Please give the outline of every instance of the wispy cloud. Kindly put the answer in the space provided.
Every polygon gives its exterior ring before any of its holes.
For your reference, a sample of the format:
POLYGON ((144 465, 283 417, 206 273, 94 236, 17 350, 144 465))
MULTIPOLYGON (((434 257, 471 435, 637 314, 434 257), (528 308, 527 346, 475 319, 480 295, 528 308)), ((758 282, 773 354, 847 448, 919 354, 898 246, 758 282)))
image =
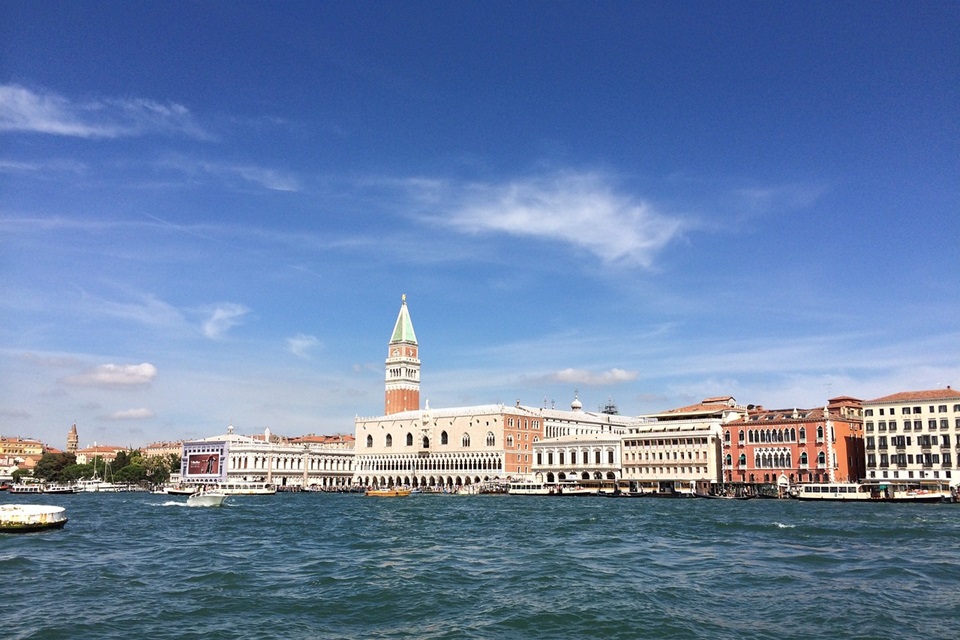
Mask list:
POLYGON ((176 103, 163 103, 141 98, 105 98, 78 102, 52 92, 39 92, 14 84, 0 85, 0 131, 37 133, 90 139, 130 137, 156 133, 183 135, 200 140, 212 137, 198 124, 187 107, 176 103))
POLYGON ((301 333, 287 339, 288 351, 299 357, 309 359, 309 351, 320 345, 319 339, 311 335, 306 335, 301 333))
POLYGON ((225 303, 218 306, 211 311, 210 316, 203 324, 203 332, 206 337, 213 339, 217 339, 221 337, 232 328, 240 324, 241 318, 249 312, 249 309, 243 305, 235 303, 225 303))
POLYGON ((596 372, 580 369, 567 368, 557 372, 550 376, 555 382, 596 386, 625 383, 623 382, 631 382, 637 379, 638 375, 638 371, 629 371, 617 368, 613 368, 606 371, 596 372))
POLYGON ((270 190, 292 192, 300 191, 301 187, 298 180, 294 177, 274 169, 248 165, 223 165, 203 164, 204 168, 210 173, 235 175, 245 180, 270 190))
POLYGON ((137 408, 131 409, 117 411, 110 414, 106 419, 119 421, 148 419, 154 417, 154 412, 146 408, 137 408))
POLYGON ((111 388, 120 388, 146 385, 152 382, 158 373, 155 366, 149 363, 143 363, 138 365, 125 365, 105 364, 85 372, 65 378, 64 383, 73 386, 85 386, 111 388))
POLYGON ((498 233, 560 242, 587 250, 606 263, 650 267, 657 252, 685 231, 684 220, 659 211, 652 205, 629 194, 616 192, 613 182, 600 174, 563 172, 556 174, 499 184, 475 184, 464 187, 457 193, 443 194, 444 188, 435 181, 415 180, 408 184, 421 194, 423 206, 428 209, 439 204, 452 208, 453 213, 442 217, 437 215, 436 220, 468 233, 498 233))

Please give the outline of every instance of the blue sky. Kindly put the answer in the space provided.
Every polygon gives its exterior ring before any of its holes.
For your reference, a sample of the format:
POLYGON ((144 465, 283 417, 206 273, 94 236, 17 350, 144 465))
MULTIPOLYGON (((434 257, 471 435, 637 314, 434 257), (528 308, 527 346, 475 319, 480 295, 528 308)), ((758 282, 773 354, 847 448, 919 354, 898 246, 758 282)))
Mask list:
POLYGON ((613 399, 625 415, 661 411, 719 394, 770 407, 819 407, 830 395, 875 396, 960 383, 960 4, 953 2, 323 2, 4 2, 0 14, 0 434, 38 437, 60 448, 76 420, 82 443, 132 444, 215 435, 232 422, 241 433, 353 433, 353 418, 383 413, 383 358, 404 293, 422 349, 422 399, 435 407, 499 402, 567 407, 576 390, 588 410, 613 399))

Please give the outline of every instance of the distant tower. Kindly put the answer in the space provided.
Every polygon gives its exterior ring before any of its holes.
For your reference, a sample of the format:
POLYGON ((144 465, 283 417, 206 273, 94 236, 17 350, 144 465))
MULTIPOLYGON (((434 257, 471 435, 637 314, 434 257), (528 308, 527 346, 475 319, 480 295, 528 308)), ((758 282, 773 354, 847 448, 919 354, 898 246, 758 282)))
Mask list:
POLYGON ((71 427, 68 433, 67 439, 67 443, 66 452, 72 454, 76 454, 78 447, 78 441, 79 441, 77 429, 75 422, 71 427))
POLYGON ((406 296, 402 295, 402 304, 388 348, 388 356, 386 360, 385 415, 419 409, 420 363, 418 356, 418 345, 406 303, 406 296))

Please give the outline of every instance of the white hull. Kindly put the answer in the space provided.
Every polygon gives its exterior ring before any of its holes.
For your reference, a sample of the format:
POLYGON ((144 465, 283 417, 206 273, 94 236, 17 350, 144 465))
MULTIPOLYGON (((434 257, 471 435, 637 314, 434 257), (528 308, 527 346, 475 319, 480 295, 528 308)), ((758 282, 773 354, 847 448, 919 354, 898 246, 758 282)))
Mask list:
POLYGON ((187 505, 193 507, 208 507, 221 506, 228 495, 218 491, 211 492, 200 492, 192 495, 187 498, 187 505))

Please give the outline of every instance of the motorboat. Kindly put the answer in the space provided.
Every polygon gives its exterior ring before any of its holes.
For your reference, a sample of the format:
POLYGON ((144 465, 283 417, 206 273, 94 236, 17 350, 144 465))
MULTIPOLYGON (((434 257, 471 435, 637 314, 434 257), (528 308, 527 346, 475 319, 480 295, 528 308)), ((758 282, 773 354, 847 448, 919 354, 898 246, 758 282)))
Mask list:
POLYGON ((0 532, 13 533, 21 533, 61 528, 67 523, 67 519, 64 508, 59 506, 6 504, 0 506, 0 532))
POLYGON ((187 497, 187 506, 196 507, 206 507, 221 506, 228 495, 217 489, 208 490, 204 489, 200 490, 192 494, 187 497))
POLYGON ((403 497, 411 495, 413 489, 405 488, 383 488, 381 489, 369 489, 365 491, 365 496, 380 497, 403 497))

